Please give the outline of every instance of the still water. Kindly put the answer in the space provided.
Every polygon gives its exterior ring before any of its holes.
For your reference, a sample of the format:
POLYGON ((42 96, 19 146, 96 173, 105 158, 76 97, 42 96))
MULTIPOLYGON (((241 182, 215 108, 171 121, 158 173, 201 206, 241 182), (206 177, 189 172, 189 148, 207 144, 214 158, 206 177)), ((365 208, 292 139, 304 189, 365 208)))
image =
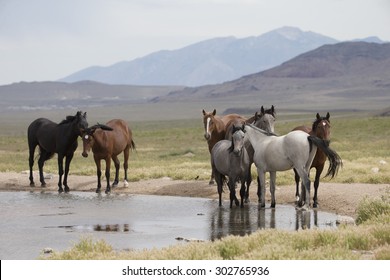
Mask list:
POLYGON ((56 251, 66 250, 79 241, 83 237, 92 237, 96 240, 104 239, 116 249, 121 250, 151 248, 159 248, 185 242, 184 240, 215 240, 227 235, 245 235, 260 229, 269 228, 292 230, 317 227, 322 228, 335 228, 337 215, 318 211, 303 211, 297 210, 291 205, 277 205, 275 209, 259 209, 256 203, 247 204, 244 209, 237 208, 229 209, 228 202, 220 208, 216 200, 196 198, 116 194, 104 195, 82 192, 72 192, 68 194, 60 194, 52 192, 0 192, 0 259, 37 259, 44 248, 49 247, 56 251))

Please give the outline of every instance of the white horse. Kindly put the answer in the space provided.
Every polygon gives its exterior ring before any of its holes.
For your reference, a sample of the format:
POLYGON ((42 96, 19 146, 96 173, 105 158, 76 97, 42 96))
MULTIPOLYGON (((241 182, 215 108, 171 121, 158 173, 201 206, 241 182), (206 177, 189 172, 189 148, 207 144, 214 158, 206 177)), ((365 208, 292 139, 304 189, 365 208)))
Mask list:
POLYGON ((302 195, 298 204, 300 206, 310 207, 310 184, 309 171, 318 147, 325 153, 329 161, 328 175, 334 176, 337 172, 342 163, 341 159, 337 153, 329 148, 329 141, 323 140, 315 136, 311 136, 307 133, 302 131, 294 131, 282 136, 276 136, 260 129, 252 125, 245 125, 246 135, 246 140, 249 140, 254 149, 254 162, 257 168, 259 184, 258 196, 261 207, 265 207, 265 173, 270 172, 271 207, 275 207, 275 184, 277 171, 285 171, 294 168, 297 172, 302 181, 302 195))

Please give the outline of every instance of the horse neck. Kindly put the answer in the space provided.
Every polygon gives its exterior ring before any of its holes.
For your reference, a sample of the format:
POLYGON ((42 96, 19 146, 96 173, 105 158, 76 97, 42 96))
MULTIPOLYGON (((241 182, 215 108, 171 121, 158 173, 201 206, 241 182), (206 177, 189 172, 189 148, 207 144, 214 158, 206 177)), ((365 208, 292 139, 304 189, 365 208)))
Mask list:
POLYGON ((79 132, 77 125, 75 122, 72 122, 68 123, 60 124, 58 127, 61 132, 62 130, 62 138, 67 140, 70 143, 72 143, 78 139, 76 138, 80 135, 79 132))
POLYGON ((97 129, 93 135, 94 140, 92 145, 91 147, 94 152, 99 151, 108 150, 108 142, 109 144, 107 132, 101 129, 97 129))

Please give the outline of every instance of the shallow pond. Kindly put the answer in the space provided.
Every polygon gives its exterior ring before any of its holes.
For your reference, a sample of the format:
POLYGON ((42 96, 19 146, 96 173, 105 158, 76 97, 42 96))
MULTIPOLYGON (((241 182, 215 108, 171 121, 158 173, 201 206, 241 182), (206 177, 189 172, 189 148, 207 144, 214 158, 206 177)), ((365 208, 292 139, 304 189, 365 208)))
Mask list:
POLYGON ((94 193, 80 192, 72 192, 68 194, 60 194, 52 192, 0 192, 0 259, 37 259, 44 248, 49 247, 58 252, 69 248, 83 237, 90 236, 97 240, 104 239, 116 249, 120 250, 162 247, 184 242, 188 240, 214 240, 230 234, 237 235, 245 235, 264 228, 273 228, 291 230, 316 227, 323 228, 335 228, 337 215, 319 211, 305 211, 297 210, 291 205, 277 205, 275 209, 259 209, 257 203, 250 203, 243 209, 237 208, 229 209, 227 201, 225 207, 218 207, 218 201, 209 199, 163 196, 129 195, 123 194, 98 195, 94 193))

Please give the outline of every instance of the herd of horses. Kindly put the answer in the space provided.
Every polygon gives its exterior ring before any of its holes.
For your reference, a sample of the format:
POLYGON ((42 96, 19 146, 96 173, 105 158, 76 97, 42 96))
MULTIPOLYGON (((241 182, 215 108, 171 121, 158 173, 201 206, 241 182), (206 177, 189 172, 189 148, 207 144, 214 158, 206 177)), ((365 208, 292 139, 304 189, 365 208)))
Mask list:
MULTIPOLYGON (((329 147, 330 139, 330 114, 322 117, 317 113, 316 118, 311 128, 303 126, 294 128, 291 132, 281 136, 274 134, 274 125, 276 117, 275 107, 266 110, 263 106, 250 119, 237 114, 218 116, 215 109, 210 113, 203 110, 204 136, 207 141, 211 162, 211 172, 210 185, 216 181, 220 207, 222 203, 223 184, 227 184, 230 195, 230 208, 235 204, 242 207, 249 201, 249 188, 252 181, 251 167, 254 162, 257 170, 258 198, 260 206, 265 208, 265 173, 270 172, 271 207, 275 207, 275 190, 276 172, 294 169, 296 185, 296 197, 299 207, 310 207, 310 180, 309 175, 311 167, 316 169, 314 187, 313 208, 318 206, 317 194, 320 176, 324 168, 325 162, 329 160, 329 167, 325 176, 334 177, 342 165, 342 161, 339 155, 329 147), (236 197, 236 183, 241 183, 240 192, 241 202, 236 197), (299 192, 299 184, 301 180, 301 192, 299 192)), ((135 150, 135 144, 133 140, 132 131, 124 120, 118 119, 111 120, 105 124, 99 124, 88 127, 87 114, 80 111, 74 116, 69 116, 58 124, 45 118, 38 118, 30 124, 27 131, 29 150, 30 186, 34 186, 33 170, 35 149, 39 147, 38 167, 41 186, 46 185, 43 173, 44 162, 58 154, 58 169, 59 175, 58 192, 70 192, 67 182, 70 164, 78 145, 78 137, 82 138, 84 158, 92 150, 97 172, 97 193, 101 192, 101 160, 105 160, 106 164, 105 176, 107 183, 105 192, 109 193, 119 182, 120 161, 117 156, 123 152, 124 158, 125 184, 127 184, 128 161, 130 150, 135 150), (110 175, 111 159, 115 166, 115 177, 112 185, 110 185, 110 175), (62 165, 65 157, 65 169, 62 165)))

